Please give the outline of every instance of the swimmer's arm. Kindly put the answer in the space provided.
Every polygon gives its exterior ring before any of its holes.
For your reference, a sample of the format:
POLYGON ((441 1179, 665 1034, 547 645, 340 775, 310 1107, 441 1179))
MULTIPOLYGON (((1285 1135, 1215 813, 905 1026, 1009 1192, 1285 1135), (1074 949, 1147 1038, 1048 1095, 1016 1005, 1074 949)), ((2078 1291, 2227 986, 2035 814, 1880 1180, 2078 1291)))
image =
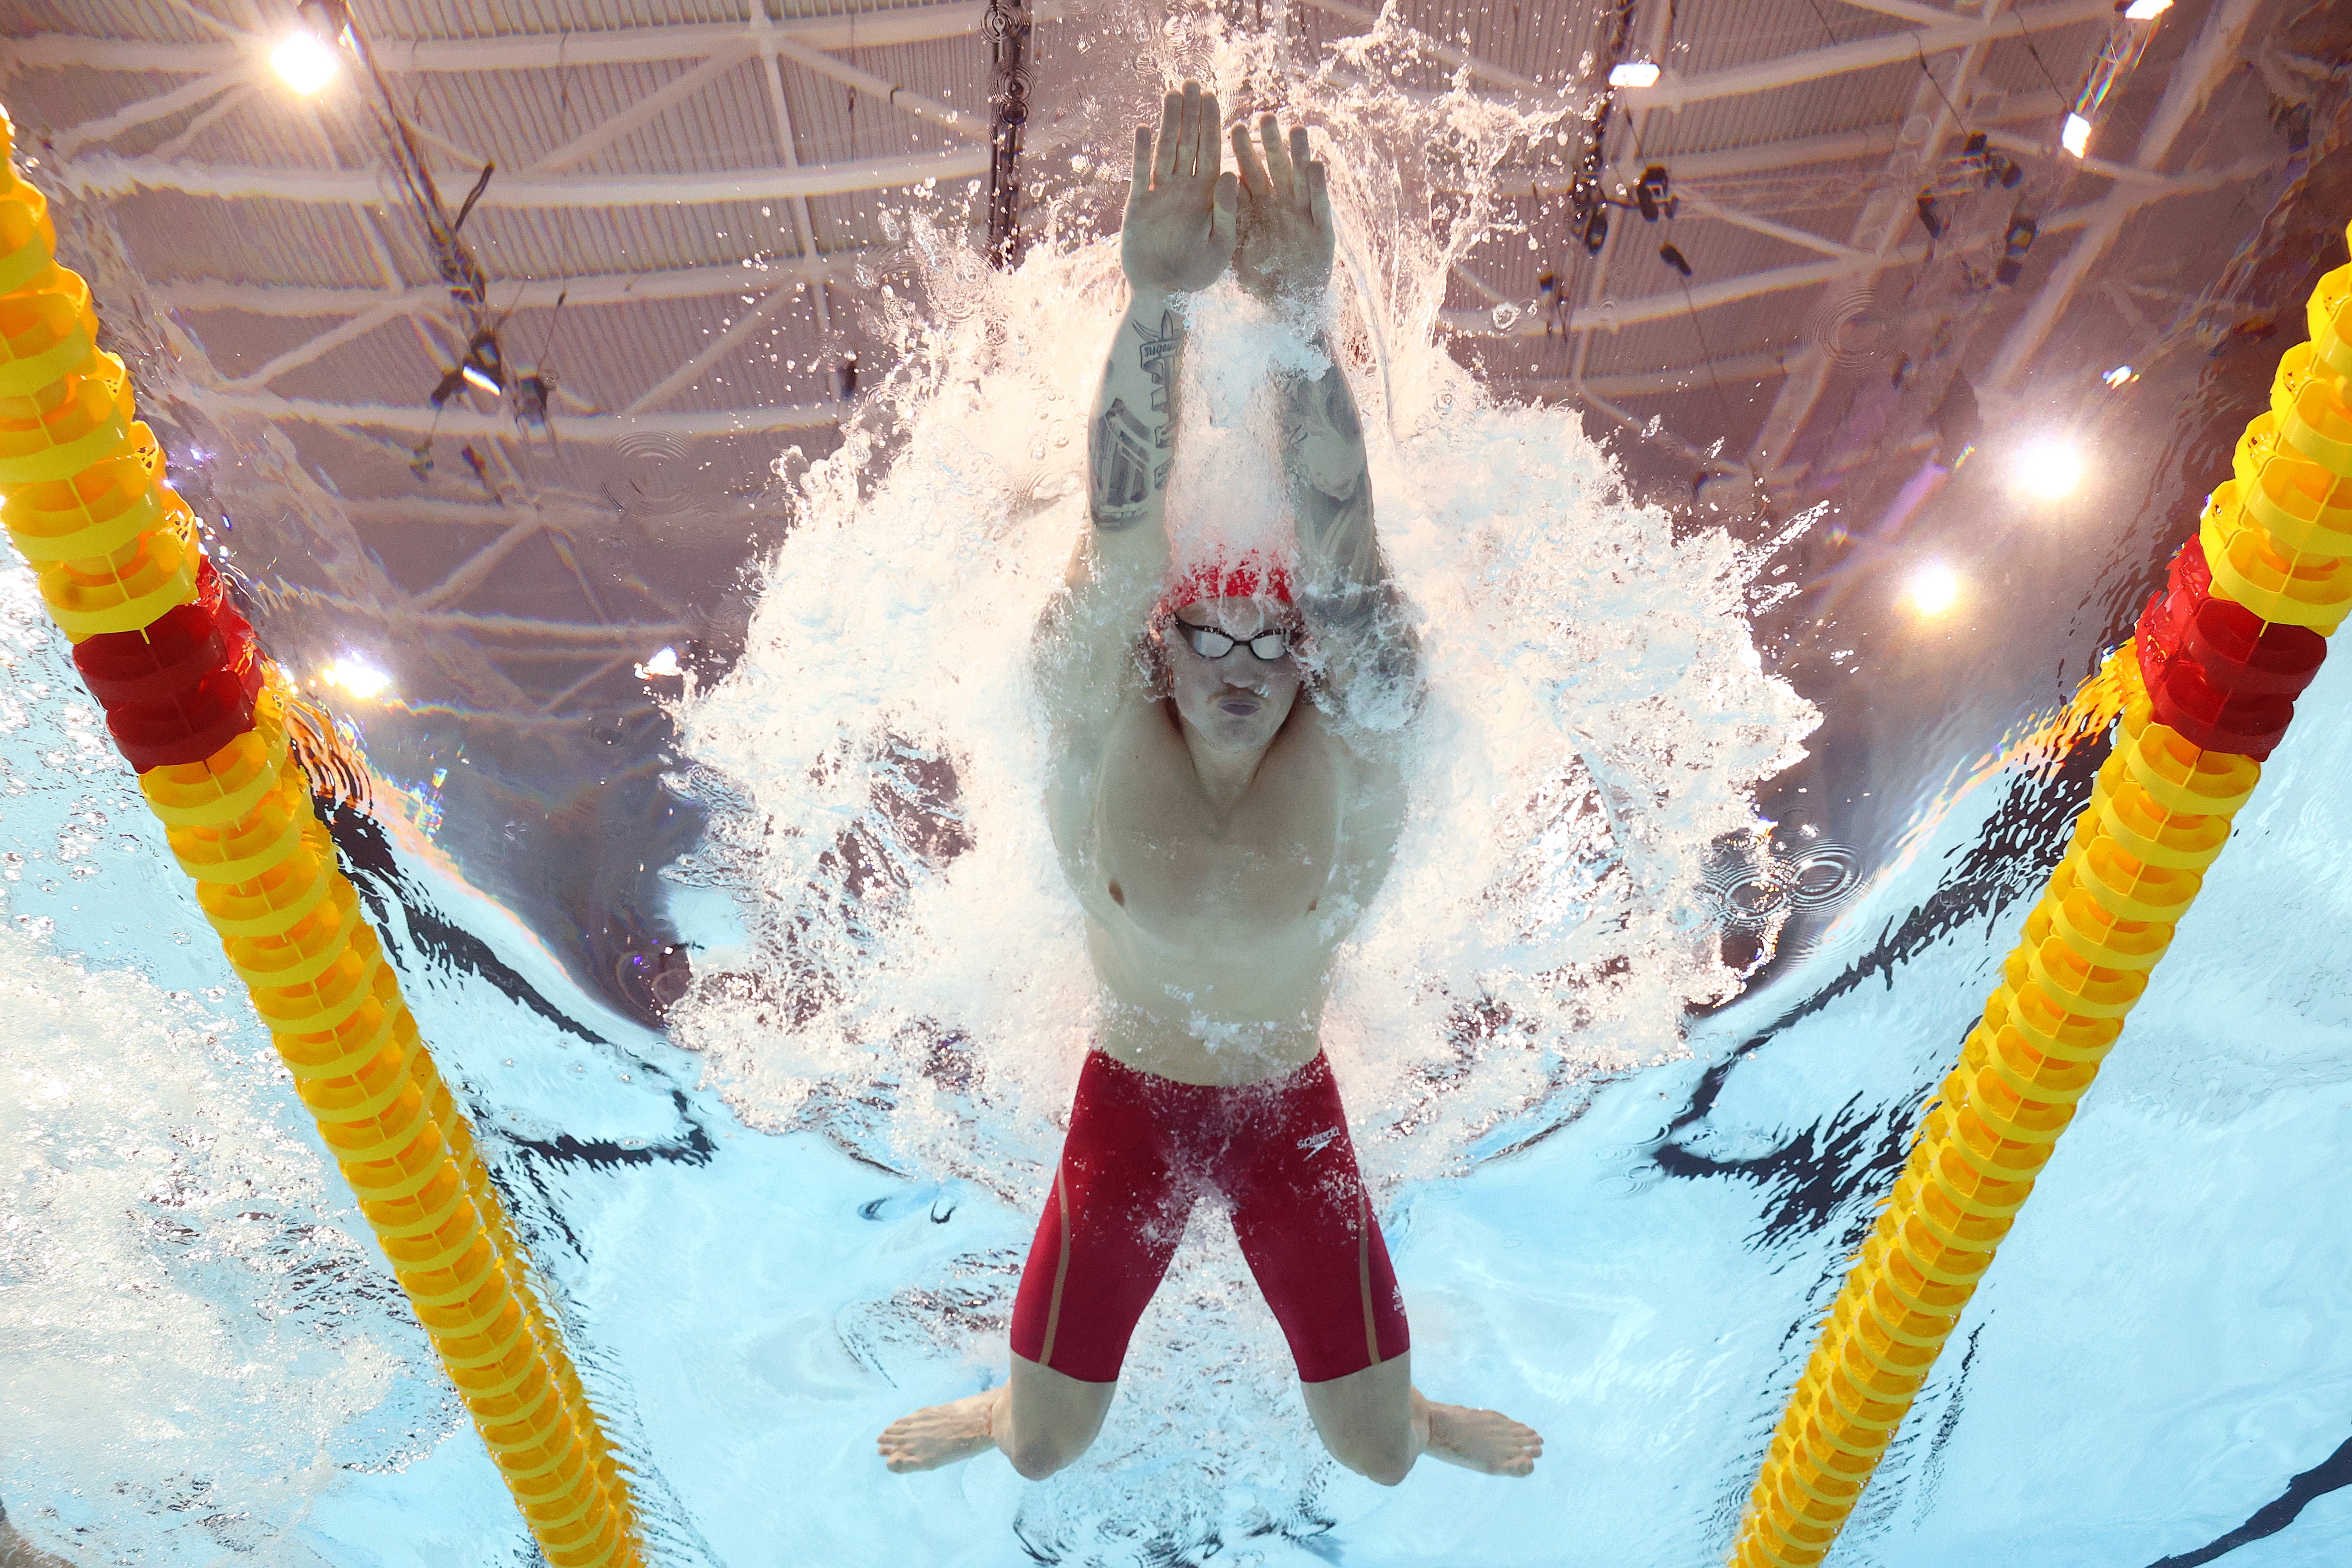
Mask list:
POLYGON ((1108 718, 1127 688, 1134 685, 1132 649, 1166 574, 1171 552, 1163 521, 1166 477, 1173 442, 1174 375, 1183 333, 1181 313, 1171 295, 1138 287, 1108 353, 1089 434, 1089 520, 1070 559, 1062 593, 1055 596, 1040 623, 1035 648, 1041 686, 1058 721, 1108 718))
POLYGON ((1297 519, 1301 605, 1334 687, 1342 692, 1360 677, 1385 684, 1413 681, 1418 672, 1417 644, 1377 539, 1362 422, 1343 372, 1327 341, 1318 342, 1330 361, 1318 377, 1293 374, 1279 384, 1285 463, 1297 519))
POLYGON ((1130 288, 1129 304, 1114 336, 1088 430, 1088 526, 1077 542, 1066 582, 1039 627, 1037 651, 1042 685, 1058 724, 1102 724, 1140 687, 1132 651, 1169 567, 1163 508, 1175 437, 1177 367, 1184 333, 1181 297, 1213 283, 1229 265, 1236 235, 1238 186, 1223 170, 1216 96, 1188 81, 1181 92, 1167 94, 1157 137, 1147 125, 1137 130, 1133 174, 1121 230, 1121 266, 1130 288))

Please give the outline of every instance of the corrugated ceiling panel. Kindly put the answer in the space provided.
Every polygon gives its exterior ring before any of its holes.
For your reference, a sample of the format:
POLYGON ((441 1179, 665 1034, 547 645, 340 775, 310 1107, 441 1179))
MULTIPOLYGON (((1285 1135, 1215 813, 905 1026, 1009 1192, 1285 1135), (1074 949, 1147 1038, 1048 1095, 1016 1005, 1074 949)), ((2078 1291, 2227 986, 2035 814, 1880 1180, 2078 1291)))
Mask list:
POLYGON ((383 281, 361 219, 350 207, 252 198, 230 204, 168 191, 149 191, 123 199, 112 207, 116 223, 133 259, 150 281, 208 276, 301 286, 376 288, 383 281))
MULTIPOLYGON (((697 67, 697 60, 656 61, 572 69, 435 73, 405 79, 416 90, 420 119, 515 175, 524 174, 541 161, 697 67)), ((598 166, 593 157, 580 160, 562 173, 571 174, 598 166)))
POLYGON ((148 0, 14 0, 0 16, 0 37, 28 37, 53 33, 114 38, 133 38, 176 43, 217 43, 235 37, 236 30, 226 25, 209 26, 188 10, 174 6, 160 6, 148 0))

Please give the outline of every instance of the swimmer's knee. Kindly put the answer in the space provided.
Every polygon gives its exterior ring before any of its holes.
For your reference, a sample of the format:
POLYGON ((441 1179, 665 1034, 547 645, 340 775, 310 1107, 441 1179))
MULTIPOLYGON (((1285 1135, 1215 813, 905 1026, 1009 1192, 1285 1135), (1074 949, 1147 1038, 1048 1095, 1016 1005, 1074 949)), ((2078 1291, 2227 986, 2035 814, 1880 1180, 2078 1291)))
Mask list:
POLYGON ((1043 1480, 1076 1461, 1090 1445, 1091 1434, 1077 1435, 1048 1431, 1034 1436, 1019 1434, 1005 1454, 1018 1474, 1030 1481, 1043 1480))
POLYGON ((1408 1430, 1391 1438, 1359 1436, 1341 1444, 1330 1445, 1333 1457, 1345 1468, 1383 1487, 1393 1487, 1401 1484, 1412 1468, 1415 1459, 1408 1430))

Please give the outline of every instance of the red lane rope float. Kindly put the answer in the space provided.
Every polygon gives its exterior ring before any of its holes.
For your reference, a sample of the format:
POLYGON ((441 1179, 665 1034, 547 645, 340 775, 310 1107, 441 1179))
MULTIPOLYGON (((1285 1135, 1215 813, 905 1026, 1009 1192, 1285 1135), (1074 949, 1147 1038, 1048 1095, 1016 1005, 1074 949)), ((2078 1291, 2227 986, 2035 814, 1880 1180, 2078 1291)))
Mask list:
POLYGON ((2323 278, 2308 306, 2312 340, 2285 353, 2267 411, 2250 423, 2234 453, 2234 479, 2217 489, 2127 642, 2095 677, 2123 694, 2115 748, 2002 975, 1915 1137, 1905 1168, 1841 1290, 1767 1452, 1729 1557, 1737 1568, 1812 1568, 1829 1551, 2164 952, 2326 653, 2326 639, 2352 610, 2352 266, 2323 278))
POLYGON ((629 1493, 573 1364, 528 1281, 527 1262, 465 1121, 441 1079, 311 803, 310 786, 290 752, 286 700, 270 686, 250 627, 226 597, 184 502, 163 482, 162 452, 136 415, 122 363, 95 347, 98 325, 86 283, 54 262, 54 231, 41 195, 21 181, 10 157, 13 130, 0 109, 0 526, 37 573, 39 589, 107 722, 252 1000, 542 1552, 554 1568, 635 1568, 641 1551, 629 1493))

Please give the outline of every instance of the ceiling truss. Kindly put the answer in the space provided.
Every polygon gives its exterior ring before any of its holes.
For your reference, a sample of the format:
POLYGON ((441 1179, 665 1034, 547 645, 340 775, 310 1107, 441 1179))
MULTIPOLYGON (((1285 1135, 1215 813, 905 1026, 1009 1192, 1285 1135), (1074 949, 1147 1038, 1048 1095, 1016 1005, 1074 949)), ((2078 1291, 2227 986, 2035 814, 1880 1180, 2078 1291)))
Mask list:
MULTIPOLYGON (((636 436, 694 439, 826 427, 845 412, 840 400, 719 409, 664 406, 746 350, 782 310, 803 299, 829 329, 834 289, 873 275, 866 252, 824 250, 812 199, 987 176, 989 121, 844 57, 842 51, 982 37, 987 0, 775 20, 756 2, 742 21, 463 39, 372 39, 374 58, 392 78, 659 63, 682 68, 553 149, 493 180, 480 205, 526 215, 756 201, 781 205, 798 254, 736 267, 698 266, 497 284, 503 309, 709 300, 719 308, 707 342, 600 407, 578 405, 559 418, 562 440, 604 447, 636 436), (591 173, 587 165, 646 128, 735 79, 751 65, 770 113, 763 166, 636 175, 591 173), (953 138, 955 146, 887 158, 802 160, 782 68, 785 62, 953 138)), ((1676 154, 1672 172, 1685 214, 1805 254, 1642 296, 1613 297, 1634 225, 1622 221, 1572 278, 1570 309, 1555 321, 1465 268, 1464 284, 1488 306, 1446 311, 1446 326, 1467 337, 1568 337, 1567 374, 1523 377, 1527 392, 1576 397, 1615 424, 1648 434, 1657 424, 1617 400, 1674 395, 1715 378, 1779 385, 1748 456, 1748 471, 1775 479, 1831 381, 1827 356, 1804 342, 1690 363, 1683 337, 1639 368, 1594 365, 1596 340, 1673 324, 1769 295, 1849 292, 1928 254, 1911 209, 1916 178, 1965 128, 2020 154, 2049 155, 2060 90, 2012 92, 1998 111, 1961 122, 1990 50, 2021 37, 2058 61, 2113 16, 2114 0, 1987 1, 1949 6, 1910 0, 1824 0, 1834 15, 1894 20, 1864 37, 1682 75, 1669 62, 1673 6, 1642 0, 1634 53, 1666 65, 1654 87, 1617 89, 1622 123, 1606 172, 1620 186, 1639 176, 1645 129, 1663 116, 1916 61, 1921 73, 1902 121, 1676 154), (1852 226, 1825 234, 1801 221, 1805 193, 1867 188, 1852 226), (1498 329, 1496 306, 1520 311, 1498 329)), ((564 624, 460 609, 530 539, 546 535, 577 573, 568 539, 611 523, 611 503, 533 486, 520 432, 497 411, 287 395, 276 386, 398 325, 444 365, 463 352, 446 287, 404 277, 381 226, 406 215, 400 195, 380 169, 189 163, 186 153, 268 86, 265 40, 183 5, 220 37, 217 43, 164 44, 54 33, 0 44, 5 69, 154 72, 159 89, 55 132, 50 174, 72 190, 104 201, 157 189, 222 202, 260 199, 355 213, 382 286, 277 287, 194 279, 154 285, 156 304, 184 315, 219 311, 322 325, 231 377, 197 352, 182 357, 192 400, 215 419, 462 439, 487 454, 495 504, 425 497, 399 514, 499 531, 428 588, 371 605, 352 592, 320 603, 425 633, 453 632, 581 666, 570 681, 528 706, 545 719, 650 647, 688 635, 693 618, 564 624), (179 132, 142 153, 110 150, 133 133, 186 115, 179 132)), ((2131 217, 2152 204, 2263 174, 2270 163, 2176 171, 2166 166, 2182 131, 2234 54, 2261 0, 2220 0, 2132 158, 2079 162, 2110 187, 2091 202, 2047 216, 2040 233, 2077 237, 1996 356, 1993 384, 2014 383, 2131 217)), ((1465 37, 1429 45, 1435 57, 1525 109, 1559 110, 1591 83, 1543 80, 1475 53, 1465 37)), ((1554 168, 1503 179, 1535 198, 1566 194, 1570 178, 1554 168)), ((451 177, 470 176, 480 154, 427 131, 451 177)), ((1373 26, 1376 11, 1348 0, 1298 0, 1350 26, 1373 26)), ((366 521, 386 504, 355 499, 344 512, 366 521)), ((1053 22, 1074 7, 1039 0, 1033 17, 1053 22)))

